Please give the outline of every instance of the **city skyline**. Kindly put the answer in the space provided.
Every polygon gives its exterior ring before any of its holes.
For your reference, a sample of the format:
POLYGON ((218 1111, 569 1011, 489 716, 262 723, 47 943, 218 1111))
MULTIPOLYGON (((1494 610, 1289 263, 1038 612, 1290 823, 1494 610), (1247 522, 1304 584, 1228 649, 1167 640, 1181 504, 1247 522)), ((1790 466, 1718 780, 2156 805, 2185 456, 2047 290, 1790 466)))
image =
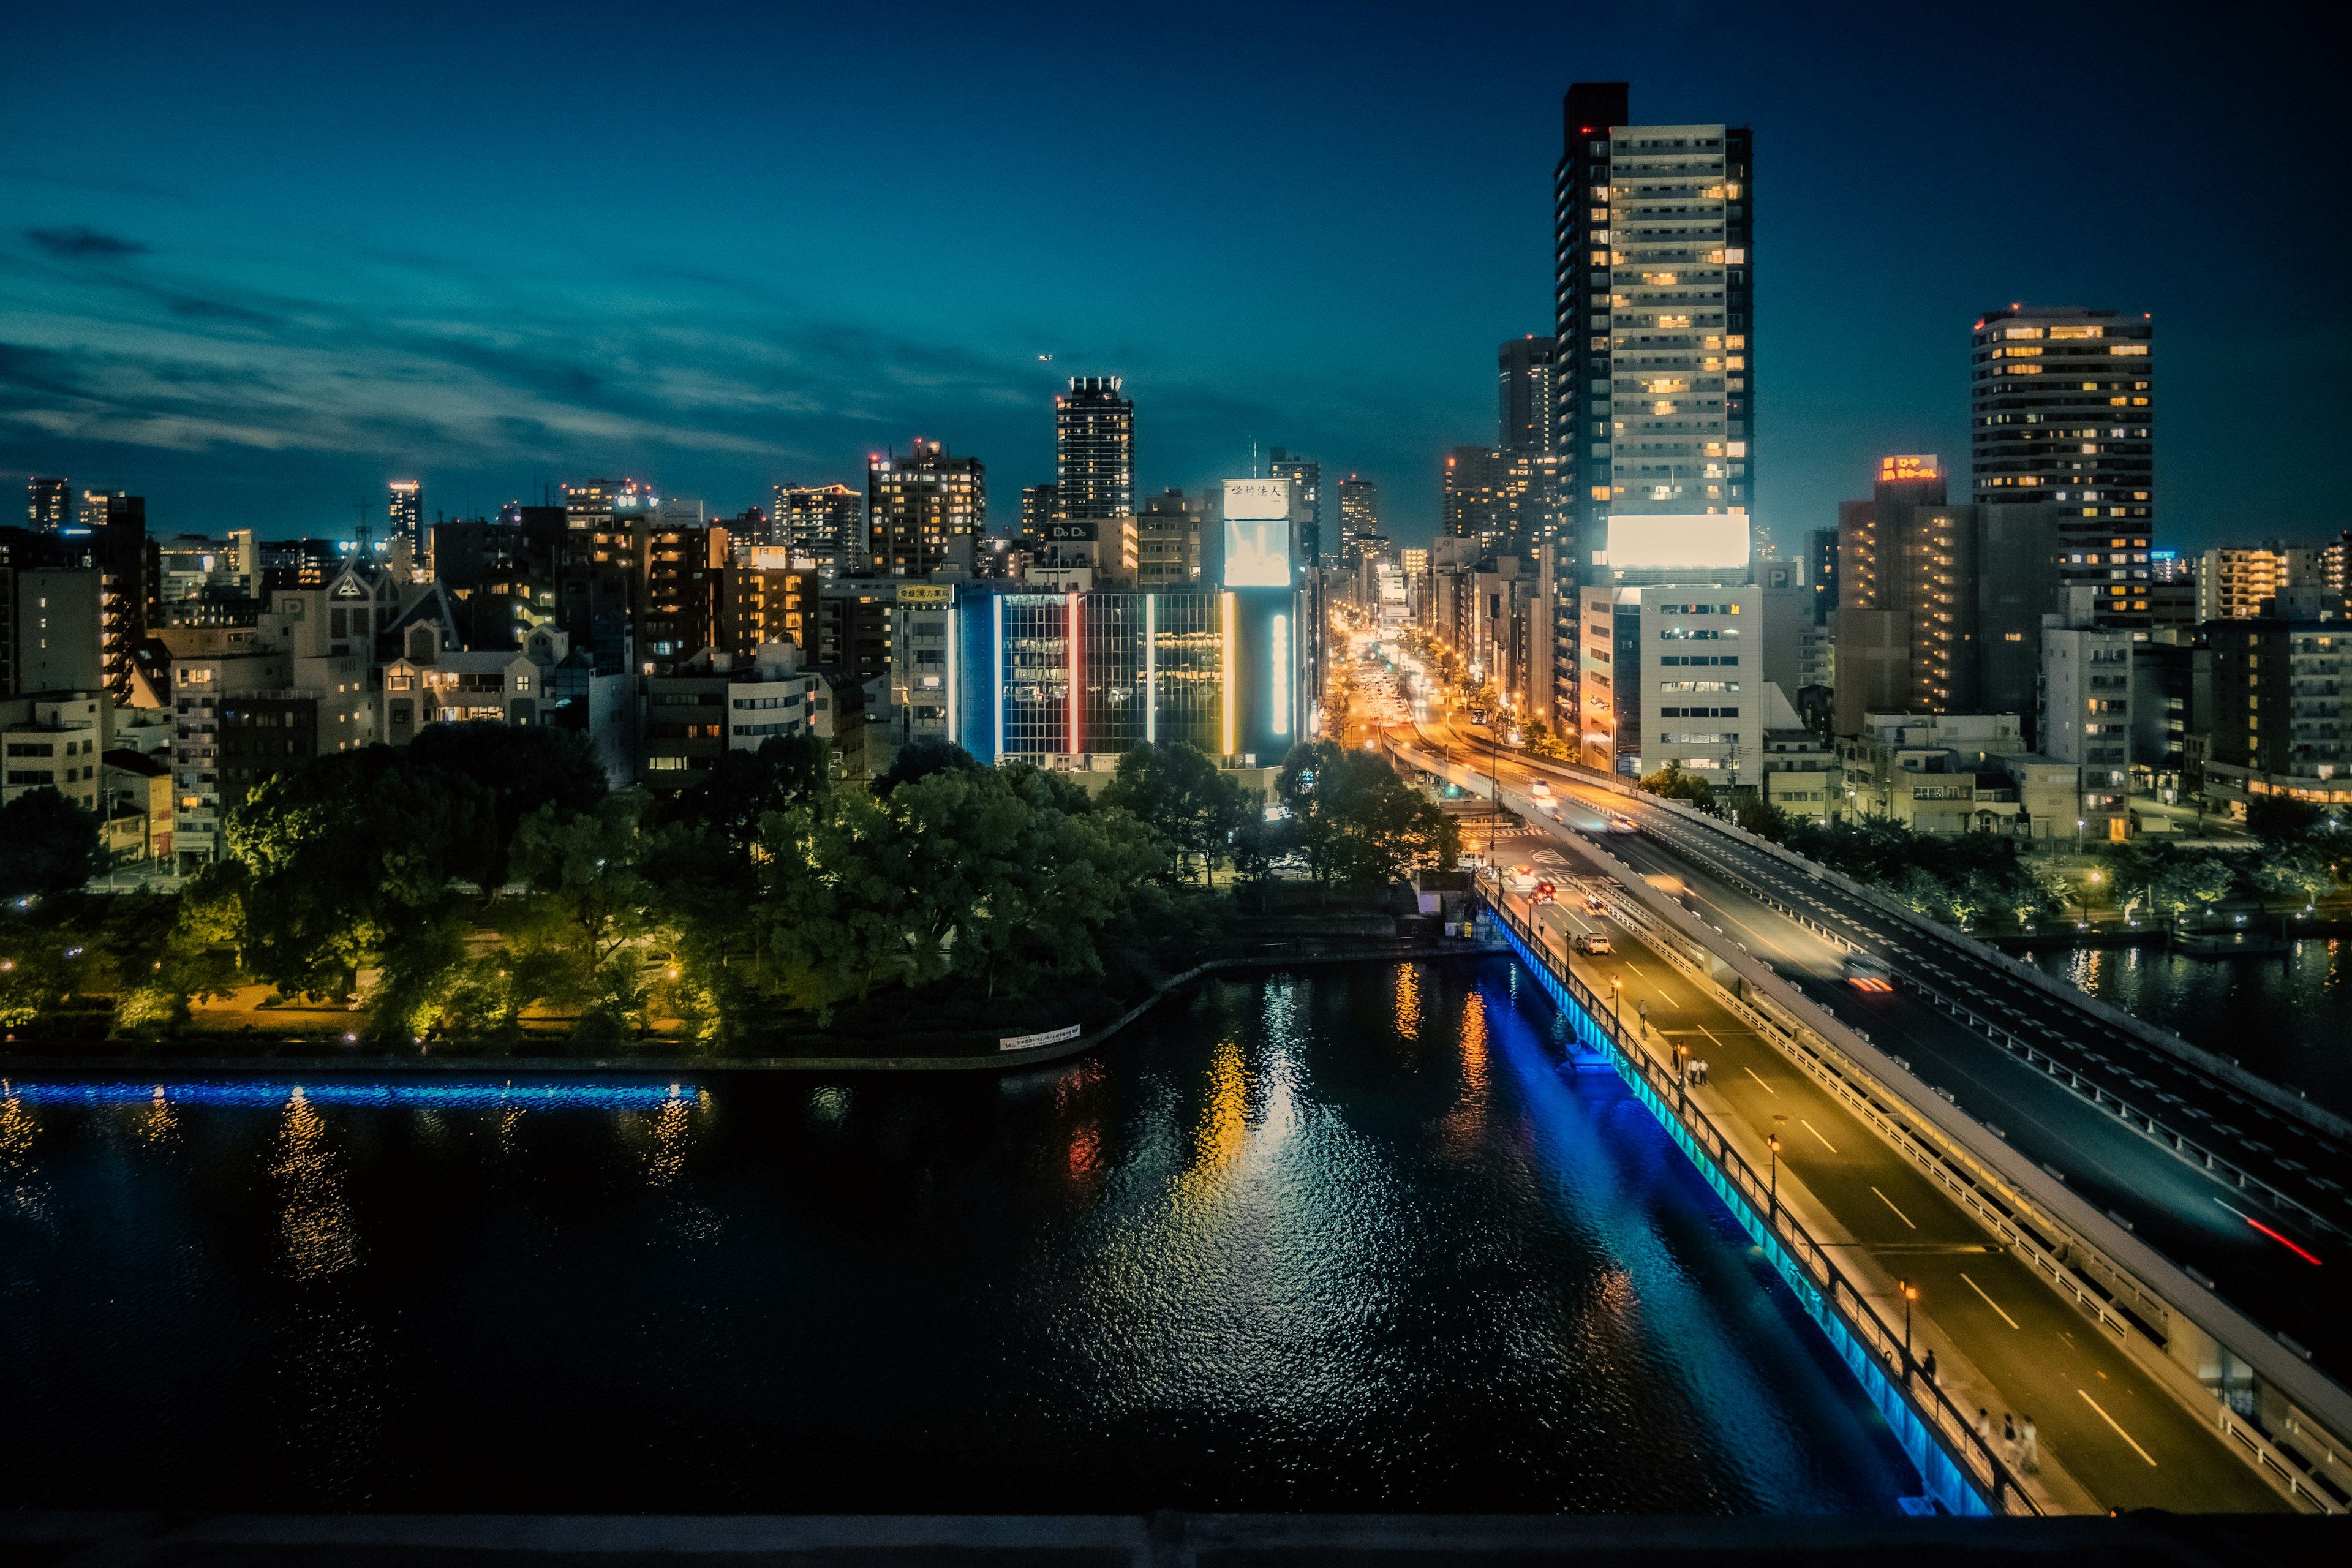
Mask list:
MULTIPOLYGON (((1569 82, 1627 79, 1639 123, 1742 123, 1759 132, 1757 312, 1773 389, 1758 409, 1757 521, 1785 541, 1829 522, 1884 451, 1965 451, 1970 324, 2011 302, 2151 311, 2168 346, 2164 542, 2194 551, 2302 510, 2294 455, 2318 437, 2327 400, 2299 397, 2254 431, 2228 428, 2247 385, 2314 376, 2340 325, 2304 313, 2339 217, 2268 231, 2260 275, 2217 291, 2202 261, 2147 244, 2127 216, 2209 175, 2270 212, 2301 173, 2236 170, 2200 123, 2310 145, 2293 66, 2233 75, 2259 43, 2158 31, 2101 57, 2161 98, 2201 71, 2199 118, 2135 124, 2145 155, 2100 164, 2108 222, 2083 220, 2065 158, 2019 169, 1995 111, 2032 86, 1975 83, 1938 18, 1803 35, 1697 5, 1648 27, 1684 45, 1663 69, 1641 28, 1613 23, 1569 39, 1566 17, 1517 16, 1544 67, 1472 95, 1442 125, 1372 113, 1365 83, 1456 84, 1492 69, 1491 47, 1408 27, 1404 12, 1341 30, 1306 12, 1266 18, 1293 64, 1253 130, 1147 126, 1097 151, 1055 141, 1052 111, 1004 108, 990 82, 1097 68, 1147 43, 1139 82, 1184 83, 1208 112, 1246 91, 1194 69, 1221 40, 1137 23, 1089 47, 1020 22, 988 37, 947 16, 908 24, 970 64, 971 79, 897 131, 843 131, 855 86, 827 89, 793 114, 746 124, 690 110, 562 143, 497 89, 560 79, 571 61, 626 43, 640 89, 677 103, 700 95, 698 52, 792 45, 806 59, 845 58, 864 43, 821 18, 772 23, 714 11, 647 38, 595 23, 560 41, 493 14, 457 66, 414 35, 374 37, 358 21, 272 40, 256 16, 197 26, 163 16, 125 45, 53 16, 26 23, 30 53, 109 61, 123 110, 101 124, 66 112, 64 76, 33 79, 5 110, 16 224, 0 239, 12 303, 0 311, 0 468, 149 495, 159 532, 253 525, 272 537, 339 530, 392 479, 422 478, 427 510, 475 516, 569 479, 631 472, 728 513, 787 483, 853 482, 867 456, 923 436, 987 460, 1006 493, 1053 476, 1051 399, 1071 375, 1123 375, 1149 426, 1138 490, 1197 489, 1278 445, 1381 483, 1392 537, 1435 531, 1444 452, 1492 430, 1494 345, 1549 324, 1550 181, 1569 82), (1096 228, 1134 239, 1084 270, 1015 210, 1046 177, 1046 154, 1121 178, 1096 228), (881 236, 890 203, 947 200, 971 215, 950 266, 877 241, 818 258, 782 241, 813 212, 881 236), (1307 217, 1235 195, 1227 220, 1169 226, 1161 215, 1242 153, 1321 193, 1307 217), (352 123, 331 107, 338 59, 358 44, 389 52, 416 81, 420 124, 352 123), (1822 85, 1901 72, 1911 118, 1860 138, 1822 85), (219 107, 247 75, 273 82, 270 119, 219 107), (1890 252, 1876 237, 1921 229, 1953 238, 1890 252), (288 113, 315 118, 316 137, 264 135, 288 113), (910 183, 871 177, 921 159, 910 183)), ((2098 110, 2053 110, 2031 122, 2054 146, 2088 145, 2098 110)), ((2054 58, 2093 37, 2056 29, 2044 41, 2054 58)))

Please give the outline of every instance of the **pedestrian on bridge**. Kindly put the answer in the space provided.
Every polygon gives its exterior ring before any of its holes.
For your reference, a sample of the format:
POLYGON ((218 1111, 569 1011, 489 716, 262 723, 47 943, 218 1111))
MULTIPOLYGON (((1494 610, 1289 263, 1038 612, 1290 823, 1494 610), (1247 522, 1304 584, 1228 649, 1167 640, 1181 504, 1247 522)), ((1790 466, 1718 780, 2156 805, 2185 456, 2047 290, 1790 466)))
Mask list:
POLYGON ((2021 1452, 2019 1436, 2012 1415, 2009 1413, 2004 1413, 2001 1451, 2004 1463, 2012 1472, 2019 1468, 2021 1452))
POLYGON ((2026 1474, 2038 1474, 2040 1467, 2038 1427, 2031 1414, 2023 1415, 2021 1431, 2019 1468, 2026 1474))
POLYGON ((1931 1348, 1926 1354, 1921 1369, 1924 1378, 1929 1385, 1934 1385, 1937 1378, 1937 1359, 1934 1352, 1931 1348))

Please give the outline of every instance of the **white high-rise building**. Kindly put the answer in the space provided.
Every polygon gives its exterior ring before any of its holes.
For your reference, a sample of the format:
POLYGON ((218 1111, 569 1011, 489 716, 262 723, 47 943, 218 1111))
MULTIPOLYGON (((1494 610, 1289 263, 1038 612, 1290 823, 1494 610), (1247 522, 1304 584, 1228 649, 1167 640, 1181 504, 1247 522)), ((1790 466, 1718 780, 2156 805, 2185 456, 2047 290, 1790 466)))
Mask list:
POLYGON ((1748 511, 1752 499, 1751 318, 1753 299, 1751 140, 1747 129, 1717 124, 1631 125, 1629 89, 1623 83, 1580 83, 1566 97, 1565 152, 1556 179, 1557 450, 1570 460, 1579 564, 1589 564, 1610 516, 1748 511))

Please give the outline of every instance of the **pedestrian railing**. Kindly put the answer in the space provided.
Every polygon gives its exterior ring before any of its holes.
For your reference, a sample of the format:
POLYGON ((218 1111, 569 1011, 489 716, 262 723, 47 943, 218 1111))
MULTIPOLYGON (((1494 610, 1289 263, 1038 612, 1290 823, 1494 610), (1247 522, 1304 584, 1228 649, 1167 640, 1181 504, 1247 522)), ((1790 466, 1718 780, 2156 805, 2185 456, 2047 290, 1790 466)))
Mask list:
POLYGON ((1483 879, 1480 900, 1520 955, 1575 1012, 1579 1033, 1593 1043, 1696 1164, 1831 1338, 1902 1437, 1937 1500, 1956 1512, 2037 1514, 2042 1511, 1999 1454, 1937 1384, 1922 1374, 1911 1353, 1907 1329, 1889 1324, 1817 1240, 1777 1203, 1776 1182, 1758 1173, 1709 1116, 1691 1100, 1677 1068, 1660 1059, 1641 1035, 1631 1031, 1483 879), (1898 1415, 1908 1419, 1916 1430, 1907 1435, 1898 1415), (1937 1474, 1939 1457, 1950 1474, 1937 1474))

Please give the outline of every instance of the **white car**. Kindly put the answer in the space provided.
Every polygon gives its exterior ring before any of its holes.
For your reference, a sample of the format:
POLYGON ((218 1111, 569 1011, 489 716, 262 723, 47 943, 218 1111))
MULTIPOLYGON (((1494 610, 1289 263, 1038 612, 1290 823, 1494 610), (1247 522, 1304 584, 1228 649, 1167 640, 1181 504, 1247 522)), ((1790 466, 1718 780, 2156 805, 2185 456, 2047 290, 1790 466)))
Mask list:
POLYGON ((1522 864, 1510 867, 1504 874, 1504 880, 1512 891, 1524 895, 1533 892, 1537 885, 1537 878, 1532 866, 1522 864))
POLYGON ((1630 835, 1639 833, 1639 826, 1631 818, 1622 815, 1612 815, 1607 823, 1607 831, 1612 834, 1630 835))

